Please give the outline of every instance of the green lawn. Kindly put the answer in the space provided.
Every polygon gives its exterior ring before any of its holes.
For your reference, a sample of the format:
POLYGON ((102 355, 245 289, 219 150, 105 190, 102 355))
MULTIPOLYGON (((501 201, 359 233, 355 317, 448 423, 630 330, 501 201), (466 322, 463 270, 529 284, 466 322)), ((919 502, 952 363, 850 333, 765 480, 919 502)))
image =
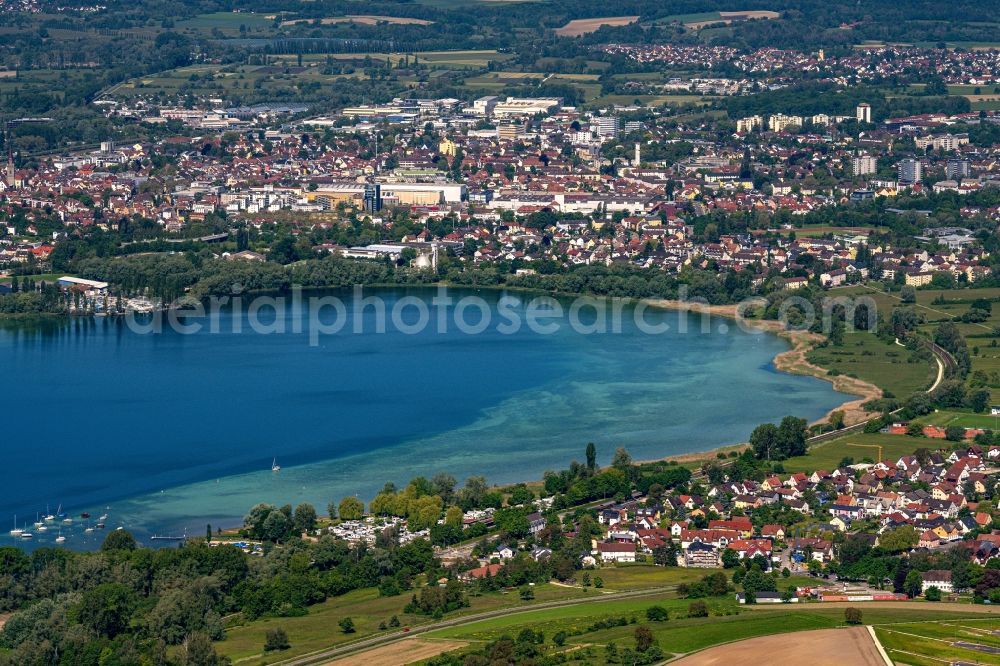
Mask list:
POLYGON ((901 456, 911 454, 920 447, 936 448, 946 443, 941 440, 933 440, 898 435, 855 433, 810 447, 807 455, 791 458, 782 463, 787 472, 809 472, 821 469, 829 471, 835 468, 844 457, 850 457, 857 461, 867 458, 874 460, 877 456, 878 451, 874 448, 849 445, 856 444, 869 445, 882 445, 882 458, 897 459, 901 456))

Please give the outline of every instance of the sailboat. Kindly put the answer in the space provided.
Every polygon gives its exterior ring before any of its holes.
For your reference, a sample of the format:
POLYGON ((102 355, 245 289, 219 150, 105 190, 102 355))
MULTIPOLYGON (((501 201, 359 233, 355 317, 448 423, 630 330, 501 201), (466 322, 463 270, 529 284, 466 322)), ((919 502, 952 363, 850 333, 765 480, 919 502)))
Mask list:
POLYGON ((55 538, 55 543, 60 544, 65 543, 66 539, 66 537, 61 534, 61 529, 60 532, 56 539, 55 538))
POLYGON ((47 505, 46 510, 45 516, 44 517, 44 521, 49 523, 54 522, 55 518, 55 516, 49 513, 49 505, 47 505))
POLYGON ((276 463, 276 458, 274 458, 272 462, 271 470, 272 472, 276 472, 280 471, 281 467, 276 463))
POLYGON ((17 527, 16 514, 14 517, 14 528, 9 532, 10 536, 16 538, 20 538, 24 532, 24 530, 17 527))

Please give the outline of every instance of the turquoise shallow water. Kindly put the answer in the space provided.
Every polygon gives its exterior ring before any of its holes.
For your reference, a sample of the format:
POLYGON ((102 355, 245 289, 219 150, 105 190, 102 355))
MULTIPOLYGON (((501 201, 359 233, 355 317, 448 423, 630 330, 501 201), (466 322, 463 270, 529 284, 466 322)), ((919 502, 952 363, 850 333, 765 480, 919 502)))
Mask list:
MULTIPOLYGON (((0 328, 0 363, 5 377, 3 450, 6 458, 0 492, 0 519, 34 520, 36 512, 61 505, 69 515, 109 513, 108 529, 122 524, 140 535, 203 533, 206 525, 234 525, 254 502, 314 502, 321 511, 328 501, 354 493, 367 500, 388 480, 403 484, 412 476, 446 471, 461 479, 479 473, 498 483, 529 479, 582 458, 586 442, 595 441, 603 463, 622 445, 637 459, 659 458, 744 440, 754 425, 792 413, 813 420, 846 399, 825 381, 777 373, 771 359, 787 346, 775 336, 739 332, 718 319, 703 333, 699 317, 673 312, 646 312, 645 322, 671 326, 665 334, 641 333, 627 308, 621 332, 585 335, 572 331, 566 319, 553 319, 560 330, 547 336, 524 328, 510 335, 500 331, 497 304, 502 292, 482 292, 493 322, 479 335, 437 331, 434 323, 416 335, 404 335, 390 324, 385 334, 374 333, 373 310, 359 320, 366 334, 352 334, 353 320, 338 334, 320 337, 319 346, 310 346, 307 332, 261 335, 250 332, 245 312, 222 314, 219 332, 136 334, 119 321, 91 320, 33 326, 21 324, 0 328), (269 471, 275 456, 283 470, 269 471)), ((429 303, 433 290, 387 290, 377 292, 390 308, 405 296, 429 303)), ((85 536, 80 518, 64 529, 69 545, 92 547, 101 533, 85 536)), ((290 307, 279 316, 289 331, 309 313, 290 307)), ((50 541, 58 531, 52 529, 35 543, 50 541)), ((350 312, 351 294, 338 292, 350 312)), ((524 318, 523 302, 509 311, 524 318)))

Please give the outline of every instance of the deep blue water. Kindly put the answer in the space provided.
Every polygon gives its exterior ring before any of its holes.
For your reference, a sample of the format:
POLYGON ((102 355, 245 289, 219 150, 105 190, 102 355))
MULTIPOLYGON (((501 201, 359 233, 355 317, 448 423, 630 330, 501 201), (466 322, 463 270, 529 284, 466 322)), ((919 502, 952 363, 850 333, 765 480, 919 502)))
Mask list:
MULTIPOLYGON (((646 311, 645 322, 670 324, 670 332, 653 336, 639 331, 626 307, 621 333, 582 334, 572 331, 567 318, 551 320, 560 328, 556 333, 501 332, 497 301, 503 292, 478 292, 490 306, 491 325, 474 336, 456 331, 452 310, 447 310, 447 332, 439 333, 434 309, 427 329, 406 335, 389 324, 385 334, 375 333, 374 308, 366 310, 355 335, 350 293, 337 293, 348 305, 348 325, 311 347, 307 332, 291 333, 292 321, 307 322, 309 309, 288 307, 279 317, 287 332, 267 335, 251 332, 246 311, 221 315, 217 332, 136 334, 120 320, 94 319, 7 325, 0 329, 0 361, 6 389, 0 399, 4 459, 0 497, 0 538, 5 540, 16 512, 20 523, 60 504, 69 515, 109 513, 108 528, 123 525, 141 535, 203 533, 205 524, 234 525, 254 502, 314 502, 322 512, 327 502, 353 493, 368 500, 387 479, 403 484, 413 475, 446 471, 461 479, 477 473, 501 483, 534 478, 582 457, 587 441, 595 441, 602 461, 609 460, 616 446, 626 446, 636 459, 651 459, 743 441, 756 424, 792 413, 813 420, 846 399, 821 380, 776 373, 771 360, 786 344, 772 335, 740 333, 717 318, 708 333, 699 330, 700 318, 673 312, 646 311), (269 471, 275 456, 283 470, 269 471), (689 332, 677 332, 683 320, 689 332)), ((427 303, 434 290, 379 290, 389 309, 406 295, 427 303)), ((63 530, 72 546, 87 547, 102 535, 84 536, 80 520, 63 530)), ((523 301, 508 311, 524 319, 527 294, 508 294, 523 301)), ((51 542, 59 528, 53 527, 34 543, 51 542)), ((415 307, 403 311, 404 324, 415 322, 415 307)), ((465 320, 475 323, 480 315, 470 308, 465 320)), ((269 323, 275 318, 266 308, 260 318, 269 323)), ((207 319, 185 320, 208 328, 207 319)))

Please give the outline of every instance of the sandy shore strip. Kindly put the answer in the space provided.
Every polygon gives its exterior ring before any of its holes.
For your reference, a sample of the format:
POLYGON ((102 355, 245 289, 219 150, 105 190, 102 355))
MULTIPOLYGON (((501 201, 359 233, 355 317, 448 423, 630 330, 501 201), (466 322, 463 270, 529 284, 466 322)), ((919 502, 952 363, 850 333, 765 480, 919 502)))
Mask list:
MULTIPOLYGON (((665 309, 687 311, 739 321, 743 326, 771 333, 787 340, 791 348, 775 356, 774 363, 778 370, 786 373, 817 377, 831 383, 838 392, 859 396, 833 409, 816 423, 826 422, 834 411, 843 411, 845 425, 853 425, 869 419, 872 415, 861 407, 865 402, 882 397, 882 390, 869 382, 844 375, 830 376, 828 370, 807 361, 807 353, 827 338, 822 335, 805 331, 787 330, 781 322, 772 320, 748 319, 743 313, 764 301, 749 301, 742 304, 714 305, 663 299, 645 299, 650 306, 665 309)), ((680 462, 682 458, 672 458, 680 462)), ((704 452, 695 459, 703 457, 704 452)))

